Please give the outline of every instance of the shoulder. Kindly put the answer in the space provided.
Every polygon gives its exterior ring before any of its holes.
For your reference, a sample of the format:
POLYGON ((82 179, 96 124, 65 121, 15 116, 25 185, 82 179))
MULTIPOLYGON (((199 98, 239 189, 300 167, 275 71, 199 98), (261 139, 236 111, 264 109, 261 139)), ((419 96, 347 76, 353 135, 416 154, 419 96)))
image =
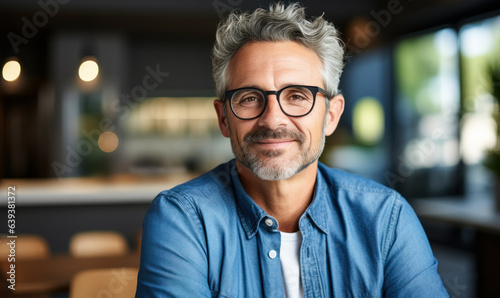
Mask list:
POLYGON ((355 193, 376 194, 383 196, 389 195, 399 195, 396 191, 390 188, 372 180, 350 173, 340 169, 331 168, 325 165, 320 163, 319 166, 319 170, 322 176, 330 188, 340 191, 344 191, 351 192, 355 193))
POLYGON ((152 203, 150 209, 155 207, 159 208, 173 204, 187 211, 193 215, 203 210, 208 211, 215 208, 219 208, 234 201, 233 196, 233 187, 230 173, 231 161, 220 165, 208 172, 194 179, 159 193, 152 203))
POLYGON ((338 169, 330 168, 320 163, 319 168, 320 174, 324 180, 329 193, 333 201, 331 203, 337 206, 339 212, 350 212, 363 216, 370 216, 377 217, 382 216, 389 218, 397 217, 402 208, 411 208, 408 203, 397 191, 372 180, 338 169))
POLYGON ((206 173, 198 177, 167 190, 162 191, 159 195, 161 196, 192 197, 203 197, 207 195, 223 193, 232 188, 232 183, 230 173, 230 163, 228 162, 220 165, 206 173))
POLYGON ((385 255, 393 242, 396 229, 401 226, 408 230, 408 234, 412 235, 412 231, 422 229, 417 217, 409 203, 396 191, 375 181, 358 176, 339 169, 333 169, 321 164, 319 168, 320 173, 327 185, 328 196, 331 200, 327 202, 340 222, 346 219, 356 223, 355 227, 362 233, 366 233, 366 231, 373 231, 372 235, 378 235, 381 246, 381 250, 385 255))

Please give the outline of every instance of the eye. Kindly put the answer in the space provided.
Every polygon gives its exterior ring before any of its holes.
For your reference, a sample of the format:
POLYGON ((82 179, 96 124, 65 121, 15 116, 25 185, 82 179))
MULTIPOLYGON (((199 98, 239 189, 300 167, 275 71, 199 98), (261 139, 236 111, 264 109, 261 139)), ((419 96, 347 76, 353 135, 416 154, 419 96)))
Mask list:
POLYGON ((300 94, 293 94, 289 96, 289 100, 294 101, 300 101, 307 100, 307 98, 306 98, 300 94))
POLYGON ((238 92, 233 96, 233 103, 240 106, 253 106, 262 104, 264 102, 264 98, 263 95, 258 92, 254 90, 242 90, 238 92))
POLYGON ((286 101, 290 103, 294 103, 296 104, 298 103, 310 101, 312 97, 311 95, 306 93, 301 90, 290 90, 284 94, 285 96, 286 101))
POLYGON ((239 104, 252 103, 254 103, 260 101, 260 99, 254 96, 247 96, 249 97, 244 97, 239 100, 239 104))

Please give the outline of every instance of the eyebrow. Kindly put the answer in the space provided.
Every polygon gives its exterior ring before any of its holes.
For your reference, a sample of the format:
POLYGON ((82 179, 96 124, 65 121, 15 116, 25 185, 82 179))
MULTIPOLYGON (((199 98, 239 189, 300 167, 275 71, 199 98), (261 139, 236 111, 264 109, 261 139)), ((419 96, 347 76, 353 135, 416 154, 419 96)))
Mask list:
POLYGON ((286 83, 288 84, 283 84, 282 87, 274 90, 265 90, 265 88, 260 87, 256 85, 249 85, 236 88, 232 88, 234 89, 249 88, 253 88, 258 89, 264 91, 277 91, 290 86, 299 85, 303 85, 312 86, 312 85, 300 83, 286 83))

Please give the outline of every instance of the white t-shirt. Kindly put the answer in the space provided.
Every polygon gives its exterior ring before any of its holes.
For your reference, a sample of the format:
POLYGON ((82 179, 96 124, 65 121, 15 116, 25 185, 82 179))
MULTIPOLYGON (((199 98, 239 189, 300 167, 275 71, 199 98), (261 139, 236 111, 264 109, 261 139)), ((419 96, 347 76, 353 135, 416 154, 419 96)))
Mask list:
POLYGON ((301 281, 300 268, 300 249, 302 240, 302 236, 300 231, 292 233, 281 232, 281 239, 280 256, 281 268, 284 286, 285 297, 289 298, 304 297, 303 289, 301 281))

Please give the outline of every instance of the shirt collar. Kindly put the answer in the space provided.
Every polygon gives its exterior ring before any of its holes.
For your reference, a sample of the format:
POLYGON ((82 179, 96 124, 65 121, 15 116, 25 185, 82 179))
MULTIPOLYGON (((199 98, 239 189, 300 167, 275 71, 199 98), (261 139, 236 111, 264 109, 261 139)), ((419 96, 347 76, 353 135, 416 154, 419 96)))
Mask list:
MULTIPOLYGON (((234 158, 230 163, 231 178, 233 183, 237 204, 237 212, 248 239, 251 238, 257 233, 261 221, 265 218, 270 216, 259 206, 252 199, 246 192, 242 185, 237 172, 234 158)), ((300 229, 303 229, 305 224, 303 218, 308 215, 317 227, 324 233, 328 233, 326 221, 327 220, 325 200, 328 196, 328 188, 324 178, 318 168, 316 183, 316 189, 313 201, 312 202, 301 217, 299 224, 300 229)))
POLYGON ((314 197, 312 202, 301 217, 299 223, 299 227, 302 231, 303 227, 304 218, 308 215, 314 223, 320 230, 326 234, 328 234, 328 230, 327 219, 328 218, 327 211, 326 200, 330 200, 331 193, 329 192, 329 188, 318 166, 315 192, 314 197))
POLYGON ((237 210, 240 220, 248 238, 252 238, 257 232, 261 220, 267 216, 268 216, 266 212, 256 204, 246 192, 242 185, 237 172, 235 160, 233 159, 231 162, 230 170, 236 198, 237 202, 237 210))

